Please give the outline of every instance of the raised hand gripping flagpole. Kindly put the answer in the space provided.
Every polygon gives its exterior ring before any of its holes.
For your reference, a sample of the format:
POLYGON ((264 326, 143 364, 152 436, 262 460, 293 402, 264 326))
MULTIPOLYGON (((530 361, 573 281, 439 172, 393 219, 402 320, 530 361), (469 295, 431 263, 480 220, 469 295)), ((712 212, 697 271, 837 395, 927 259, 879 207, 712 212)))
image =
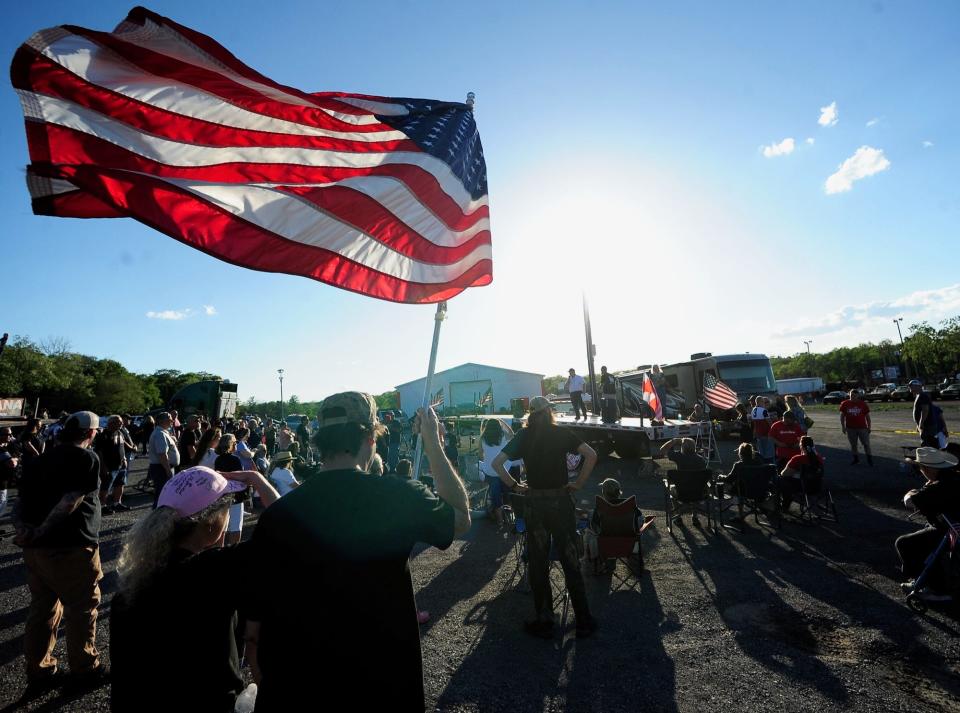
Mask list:
MULTIPOLYGON (((443 301, 438 303, 435 318, 433 337, 422 401, 422 407, 424 411, 431 406, 432 382, 434 376, 439 340, 441 324, 446 317, 447 303, 443 301)), ((423 451, 423 438, 421 433, 417 439, 414 460, 413 478, 419 480, 423 451)))

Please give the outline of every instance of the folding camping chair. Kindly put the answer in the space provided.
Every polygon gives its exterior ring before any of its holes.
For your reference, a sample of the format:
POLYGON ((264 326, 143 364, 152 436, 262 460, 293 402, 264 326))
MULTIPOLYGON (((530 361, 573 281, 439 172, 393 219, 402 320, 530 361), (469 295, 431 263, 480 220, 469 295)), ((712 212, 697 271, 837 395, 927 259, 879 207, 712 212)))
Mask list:
POLYGON ((800 480, 801 490, 799 503, 801 519, 807 522, 811 522, 815 519, 829 519, 835 522, 839 522, 837 511, 831 492, 825 482, 823 469, 817 469, 805 464, 801 467, 800 480))
POLYGON ((636 497, 632 496, 618 503, 613 503, 598 495, 595 501, 595 506, 599 517, 600 531, 597 536, 598 555, 594 562, 594 572, 599 573, 604 565, 613 560, 612 576, 622 584, 627 584, 626 579, 616 574, 616 563, 622 560, 630 568, 630 557, 636 554, 639 573, 644 569, 641 535, 653 522, 654 516, 647 517, 638 529, 636 521, 636 497))
POLYGON ((665 508, 668 530, 672 535, 673 529, 673 518, 688 512, 692 513, 695 518, 698 513, 703 513, 707 515, 708 527, 715 529, 711 494, 714 475, 712 470, 707 469, 699 471, 668 471, 662 482, 664 488, 665 508))
MULTIPOLYGON (((738 508, 739 521, 744 522, 749 515, 753 515, 757 524, 762 525, 760 518, 761 513, 766 516, 768 526, 775 526, 778 530, 782 525, 782 518, 779 494, 776 489, 775 481, 777 477, 776 465, 770 464, 748 466, 741 470, 737 484, 738 508), (773 503, 772 514, 776 515, 776 524, 763 511, 763 505, 772 499, 773 503)), ((723 525, 730 529, 739 530, 733 526, 723 525)))

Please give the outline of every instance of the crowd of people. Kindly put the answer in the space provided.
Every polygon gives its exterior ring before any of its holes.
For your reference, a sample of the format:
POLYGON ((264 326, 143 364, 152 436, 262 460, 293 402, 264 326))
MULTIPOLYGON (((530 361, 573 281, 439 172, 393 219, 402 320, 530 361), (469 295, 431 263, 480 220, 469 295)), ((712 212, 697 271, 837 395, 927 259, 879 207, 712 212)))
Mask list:
MULTIPOLYGON (((136 429, 122 416, 110 416, 101 430, 99 416, 85 410, 47 427, 31 421, 19 436, 0 428, 0 469, 21 468, 14 511, 15 541, 23 550, 31 602, 23 641, 29 697, 63 684, 82 691, 110 678, 95 642, 102 580, 98 538, 103 514, 125 510, 124 488, 132 459, 146 454, 154 507, 125 536, 118 564, 118 591, 111 608, 112 707, 116 711, 159 711, 182 707, 183 691, 189 691, 196 710, 229 712, 244 686, 240 660, 246 660, 257 686, 256 711, 291 711, 313 690, 315 641, 332 643, 338 655, 325 658, 324 674, 342 683, 366 684, 371 641, 387 665, 378 672, 378 686, 367 692, 369 704, 422 710, 424 702, 417 610, 408 563, 415 542, 446 548, 470 527, 470 501, 456 468, 456 443, 431 408, 416 414, 411 427, 431 468, 430 486, 411 477, 412 461, 400 458, 404 426, 389 413, 381 424, 372 396, 348 391, 326 399, 314 427, 305 417, 297 429, 254 417, 208 421, 192 413, 181 423, 176 412, 162 412, 136 429), (66 680, 53 649, 63 620, 70 674, 66 680), (174 662, 179 686, 155 687, 157 673, 174 662), (252 537, 242 541, 243 517, 255 506, 261 513, 252 537)), ((490 488, 490 513, 501 522, 507 493, 523 494, 534 616, 522 626, 531 637, 553 638, 555 626, 549 568, 552 549, 563 571, 579 637, 589 637, 599 628, 586 596, 574 495, 590 480, 598 455, 570 429, 557 426, 550 401, 535 396, 525 425, 515 433, 500 419, 487 419, 481 432, 481 472, 490 488), (571 481, 570 453, 581 463, 571 481)), ((812 422, 798 401, 788 396, 780 407, 759 396, 737 410, 750 428, 737 451, 739 460, 718 481, 731 494, 745 469, 761 462, 777 466, 776 496, 786 509, 799 496, 801 475, 822 473, 824 462, 807 430, 812 422)), ((905 576, 916 578, 943 528, 939 518, 947 503, 960 503, 960 475, 955 454, 925 444, 947 431, 941 415, 918 398, 915 423, 924 443, 913 459, 926 484, 908 493, 905 503, 927 516, 930 526, 896 541, 905 576)), ((861 446, 871 466, 869 408, 855 391, 839 408, 856 464, 861 446)), ((664 442, 658 455, 674 462, 678 477, 709 467, 691 438, 664 442)), ((623 501, 619 482, 607 478, 600 491, 612 504, 623 501)), ((933 599, 947 583, 935 576, 929 582, 933 599)), ((595 514, 590 530, 601 530, 595 514)), ((636 509, 635 528, 644 519, 636 509)))

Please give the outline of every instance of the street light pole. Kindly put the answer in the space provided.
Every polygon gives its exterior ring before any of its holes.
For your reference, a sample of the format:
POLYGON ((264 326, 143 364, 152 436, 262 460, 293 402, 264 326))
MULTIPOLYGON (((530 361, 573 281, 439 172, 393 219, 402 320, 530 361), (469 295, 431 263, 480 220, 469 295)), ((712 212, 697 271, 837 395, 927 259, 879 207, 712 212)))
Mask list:
POLYGON ((285 420, 284 419, 284 409, 283 386, 283 379, 284 369, 278 369, 279 380, 280 384, 280 409, 281 421, 285 420))
POLYGON ((810 353, 810 344, 811 344, 813 340, 804 340, 804 343, 806 346, 808 356, 810 353))
POLYGON ((904 349, 905 347, 901 329, 901 324, 903 317, 893 319, 894 324, 897 326, 899 338, 901 343, 901 360, 902 360, 907 373, 906 375, 908 379, 911 378, 910 373, 909 361, 904 353, 904 349))

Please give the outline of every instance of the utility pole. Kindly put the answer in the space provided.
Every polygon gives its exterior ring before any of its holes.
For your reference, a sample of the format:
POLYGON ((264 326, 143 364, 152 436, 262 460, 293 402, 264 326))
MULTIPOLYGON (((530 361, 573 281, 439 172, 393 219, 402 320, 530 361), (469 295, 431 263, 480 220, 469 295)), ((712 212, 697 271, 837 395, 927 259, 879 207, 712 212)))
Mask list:
POLYGON ((807 353, 809 356, 810 352, 810 344, 811 344, 813 340, 804 340, 804 343, 806 346, 807 353))
POLYGON ((283 386, 283 379, 284 369, 280 369, 276 370, 278 371, 280 387, 280 409, 281 421, 285 420, 284 419, 284 409, 283 386))
POLYGON ((592 335, 588 305, 586 296, 584 291, 583 296, 583 302, 584 322, 586 342, 588 366, 592 402, 591 403, 591 411, 595 414, 599 413, 599 407, 597 387, 595 379, 594 354, 595 349, 592 340, 592 335))
POLYGON ((911 372, 909 364, 909 361, 904 353, 905 347, 901 329, 901 323, 904 319, 901 317, 892 319, 897 328, 901 346, 901 361, 903 364, 906 372, 906 376, 909 380, 911 377, 911 372))

